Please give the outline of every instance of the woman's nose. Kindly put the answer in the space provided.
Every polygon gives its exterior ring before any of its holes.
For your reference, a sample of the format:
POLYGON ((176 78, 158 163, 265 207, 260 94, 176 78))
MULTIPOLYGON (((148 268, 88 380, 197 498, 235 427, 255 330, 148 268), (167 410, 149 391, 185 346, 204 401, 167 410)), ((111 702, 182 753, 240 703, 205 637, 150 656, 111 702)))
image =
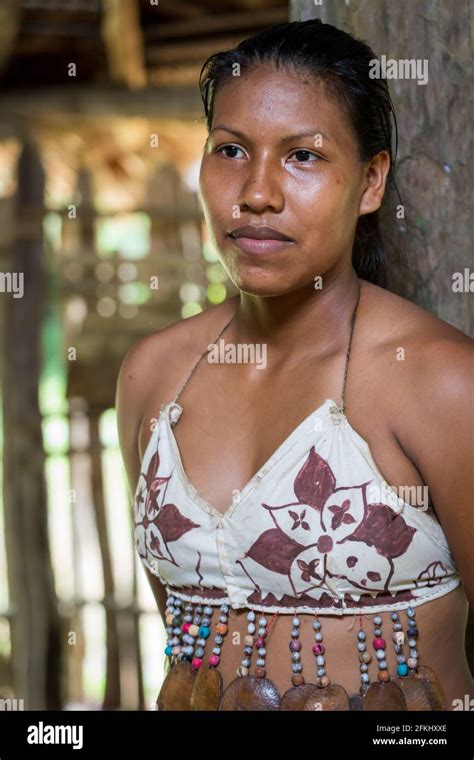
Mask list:
POLYGON ((277 170, 273 165, 260 163, 251 167, 242 187, 241 198, 241 204, 255 211, 262 211, 266 208, 271 208, 275 211, 281 211, 284 205, 284 196, 277 170))

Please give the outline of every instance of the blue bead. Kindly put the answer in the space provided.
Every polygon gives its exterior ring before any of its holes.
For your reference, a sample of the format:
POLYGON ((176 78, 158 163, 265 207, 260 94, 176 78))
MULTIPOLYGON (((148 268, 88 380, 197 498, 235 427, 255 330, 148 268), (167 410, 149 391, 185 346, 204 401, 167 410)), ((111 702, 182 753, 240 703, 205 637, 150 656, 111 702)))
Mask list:
POLYGON ((358 635, 358 639, 361 641, 365 641, 366 639, 366 634, 364 631, 360 630, 357 635, 358 635))
POLYGON ((407 675, 408 673, 408 665, 405 663, 399 663, 397 667, 397 674, 402 677, 407 675))
POLYGON ((386 660, 380 660, 378 664, 379 669, 382 670, 386 670, 387 668, 387 664, 386 660))
POLYGON ((369 675, 366 673, 362 673, 360 677, 361 682, 364 683, 369 683, 370 679, 369 675))
POLYGON ((382 624, 382 620, 381 616, 378 615, 373 618, 373 621, 376 626, 378 626, 382 624))
POLYGON ((165 649, 165 655, 170 656, 172 653, 172 648, 171 646, 167 646, 165 649))
POLYGON ((406 614, 409 616, 407 617, 414 618, 415 616, 415 612, 412 607, 408 607, 406 611, 406 614))
POLYGON ((392 621, 397 621, 399 617, 399 614, 397 612, 393 612, 392 611, 391 616, 392 621))

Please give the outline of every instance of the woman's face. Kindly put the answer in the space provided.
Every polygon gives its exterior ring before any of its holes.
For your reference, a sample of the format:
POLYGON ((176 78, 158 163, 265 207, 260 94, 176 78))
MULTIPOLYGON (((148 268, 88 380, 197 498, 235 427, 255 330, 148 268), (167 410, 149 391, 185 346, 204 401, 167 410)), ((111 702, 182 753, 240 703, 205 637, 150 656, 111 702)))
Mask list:
POLYGON ((322 276, 324 285, 350 265, 354 234, 359 215, 377 210, 382 200, 388 166, 388 154, 380 154, 365 165, 359 161, 357 142, 344 111, 325 93, 324 86, 303 75, 292 74, 261 66, 250 73, 227 80, 216 92, 213 123, 204 151, 200 174, 201 198, 210 235, 232 282, 245 293, 270 296, 281 295, 309 285, 313 286, 315 276, 322 276), (245 235, 237 239, 230 236, 231 231, 247 225, 271 227, 291 240, 275 243, 249 242, 245 235))

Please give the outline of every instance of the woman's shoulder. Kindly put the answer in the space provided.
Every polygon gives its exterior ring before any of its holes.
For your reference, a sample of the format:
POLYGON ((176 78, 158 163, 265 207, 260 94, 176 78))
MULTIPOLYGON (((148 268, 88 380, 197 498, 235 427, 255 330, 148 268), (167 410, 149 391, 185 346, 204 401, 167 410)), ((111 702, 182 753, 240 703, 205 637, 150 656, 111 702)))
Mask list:
POLYGON ((394 380, 398 383, 403 378, 403 382, 418 399, 422 398, 427 406, 439 404, 440 397, 468 400, 472 389, 472 378, 474 367, 474 341, 461 330, 403 297, 368 282, 364 282, 367 324, 366 340, 372 347, 372 357, 375 363, 377 354, 385 357, 392 367, 394 380))
POLYGON ((141 338, 128 350, 122 361, 119 377, 119 383, 133 386, 134 395, 146 399, 150 392, 155 394, 160 388, 165 396, 174 393, 184 374, 207 348, 209 342, 213 340, 235 309, 236 296, 218 305, 212 306, 196 315, 182 319, 141 338))
POLYGON ((440 345, 464 348, 469 351, 474 345, 474 341, 461 330, 407 299, 372 283, 362 281, 368 315, 377 323, 377 331, 381 337, 393 337, 397 336, 409 342, 412 347, 416 346, 421 350, 429 348, 433 349, 438 342, 440 345))

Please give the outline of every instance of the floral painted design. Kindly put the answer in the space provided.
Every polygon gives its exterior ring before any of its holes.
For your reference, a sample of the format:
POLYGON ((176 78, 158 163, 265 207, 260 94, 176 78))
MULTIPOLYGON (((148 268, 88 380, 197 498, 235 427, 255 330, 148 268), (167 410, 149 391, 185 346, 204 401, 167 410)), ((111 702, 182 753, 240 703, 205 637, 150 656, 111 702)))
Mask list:
POLYGON ((158 560, 167 561, 178 567, 179 565, 173 556, 170 545, 180 540, 182 536, 192 530, 197 529, 200 525, 182 514, 175 504, 166 502, 166 492, 172 476, 159 474, 160 464, 158 447, 150 459, 146 472, 141 471, 134 502, 135 537, 137 550, 141 558, 148 561, 158 560))
POLYGON ((270 571, 287 577, 293 593, 291 598, 300 601, 316 588, 327 593, 327 606, 333 605, 337 594, 338 581, 345 581, 359 594, 380 593, 390 595, 390 583, 395 570, 395 561, 406 552, 417 529, 408 525, 403 517, 386 504, 367 502, 367 488, 370 482, 347 485, 337 485, 335 476, 328 462, 319 455, 313 446, 292 485, 296 499, 290 503, 278 505, 261 504, 271 516, 274 526, 262 532, 239 561, 258 592, 260 586, 252 577, 256 563, 270 571))

